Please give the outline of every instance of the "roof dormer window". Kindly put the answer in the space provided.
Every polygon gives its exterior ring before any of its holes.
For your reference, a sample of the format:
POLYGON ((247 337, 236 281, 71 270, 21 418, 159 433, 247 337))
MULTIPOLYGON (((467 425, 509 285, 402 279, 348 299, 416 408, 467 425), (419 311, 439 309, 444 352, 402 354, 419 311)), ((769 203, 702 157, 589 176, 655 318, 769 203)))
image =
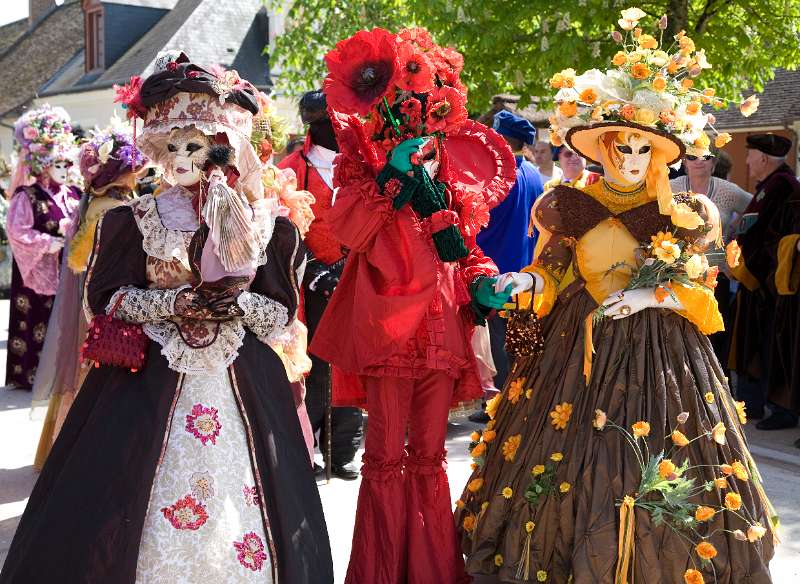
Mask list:
POLYGON ((84 0, 85 51, 85 68, 87 73, 104 70, 105 66, 104 35, 104 30, 103 7, 99 0, 84 0))

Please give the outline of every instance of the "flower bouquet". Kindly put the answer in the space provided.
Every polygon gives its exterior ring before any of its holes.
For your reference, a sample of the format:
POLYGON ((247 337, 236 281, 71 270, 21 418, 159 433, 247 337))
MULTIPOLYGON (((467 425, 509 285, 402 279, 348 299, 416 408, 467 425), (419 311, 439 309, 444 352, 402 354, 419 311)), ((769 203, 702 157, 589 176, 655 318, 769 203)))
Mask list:
MULTIPOLYGON (((637 421, 629 430, 610 421, 602 410, 596 410, 593 425, 598 432, 610 429, 620 432, 635 454, 641 473, 641 479, 635 493, 618 502, 620 508, 619 553, 615 582, 624 581, 632 559, 635 525, 634 508, 638 508, 648 513, 656 526, 665 525, 686 543, 687 550, 692 550, 691 562, 694 567, 685 570, 684 581, 688 584, 703 584, 705 580, 699 568, 713 567, 712 561, 718 552, 711 541, 718 533, 728 533, 738 540, 756 544, 767 532, 767 528, 749 515, 735 486, 736 481, 747 482, 753 479, 757 492, 762 493, 758 472, 748 452, 743 453, 743 461, 735 460, 719 465, 693 465, 687 453, 679 463, 677 457, 696 441, 707 440, 720 445, 726 444, 727 427, 721 422, 690 440, 680 429, 690 417, 686 411, 678 415, 674 427, 665 438, 671 441, 672 447, 655 454, 650 452, 647 442, 651 429, 649 422, 637 421), (735 516, 723 522, 713 521, 721 513, 735 516), (742 528, 731 530, 722 526, 739 522, 742 528), (705 495, 701 504, 697 502, 698 496, 716 491, 717 496, 705 495), (714 479, 706 480, 701 477, 709 474, 709 468, 713 469, 714 479), (705 502, 717 498, 717 504, 705 502)), ((735 413, 741 423, 747 423, 743 402, 733 402, 735 413)), ((712 391, 704 395, 706 403, 713 403, 716 399, 712 391)), ((774 514, 770 519, 773 527, 778 525, 774 514)), ((727 400, 721 407, 730 408, 731 403, 727 400)))
MULTIPOLYGON (((660 304, 668 297, 676 299, 673 289, 675 284, 690 287, 699 285, 713 290, 716 286, 719 267, 709 265, 709 257, 697 243, 696 232, 690 232, 691 237, 685 235, 685 231, 676 229, 672 231, 660 231, 651 238, 651 242, 637 250, 638 266, 632 267, 623 262, 612 265, 608 272, 627 268, 631 269, 631 278, 621 293, 641 288, 656 288, 656 298, 660 304)), ((678 206, 685 205, 691 210, 691 193, 679 193, 673 197, 678 206)), ((593 325, 599 324, 605 317, 606 306, 602 305, 593 312, 593 325)))

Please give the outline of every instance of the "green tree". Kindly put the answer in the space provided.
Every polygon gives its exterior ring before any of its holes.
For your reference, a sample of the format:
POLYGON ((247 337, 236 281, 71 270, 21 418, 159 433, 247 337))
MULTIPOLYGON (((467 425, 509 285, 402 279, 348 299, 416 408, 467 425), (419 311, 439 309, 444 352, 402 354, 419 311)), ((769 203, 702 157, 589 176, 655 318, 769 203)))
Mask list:
POLYGON ((522 94, 524 103, 532 96, 551 97, 552 91, 546 82, 553 73, 570 66, 579 71, 606 66, 618 47, 609 34, 615 28, 622 9, 637 6, 649 15, 639 26, 654 28, 661 15, 668 15, 667 38, 684 29, 715 67, 700 77, 700 85, 714 85, 723 94, 733 96, 750 86, 758 90, 771 78, 775 67, 795 68, 800 61, 800 0, 664 0, 635 2, 616 0, 471 0, 296 0, 286 12, 286 33, 278 37, 272 58, 281 68, 278 86, 293 95, 319 85, 326 72, 323 56, 336 42, 363 28, 382 27, 394 31, 407 26, 423 26, 429 29, 437 42, 460 50, 465 58, 464 82, 469 86, 471 109, 484 109, 491 95, 503 92, 522 94))

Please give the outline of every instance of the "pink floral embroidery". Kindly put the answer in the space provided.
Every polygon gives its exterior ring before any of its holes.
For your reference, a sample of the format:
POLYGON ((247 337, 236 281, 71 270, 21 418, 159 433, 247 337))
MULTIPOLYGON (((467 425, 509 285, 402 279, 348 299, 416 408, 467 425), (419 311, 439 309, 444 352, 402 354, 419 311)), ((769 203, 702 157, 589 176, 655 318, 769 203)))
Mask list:
POLYGON ((258 571, 262 570, 264 562, 267 558, 263 542, 259 536, 253 532, 244 534, 242 542, 233 542, 234 547, 238 553, 237 558, 241 565, 253 571, 258 571))
POLYGON ((216 438, 220 435, 221 424, 218 419, 218 410, 212 407, 206 407, 201 404, 196 404, 192 407, 191 414, 186 416, 186 424, 185 429, 205 445, 210 441, 214 446, 216 443, 216 438))
POLYGON ((204 506, 194 499, 193 495, 186 495, 171 506, 160 509, 164 516, 176 529, 183 530, 197 530, 208 521, 208 514, 204 506))
POLYGON ((256 486, 250 487, 244 485, 243 492, 245 497, 245 501, 247 506, 260 506, 260 500, 258 491, 256 486))
POLYGON ((210 498, 214 496, 214 481, 212 476, 207 472, 200 473, 194 473, 190 479, 190 486, 193 494, 198 500, 202 501, 210 498))

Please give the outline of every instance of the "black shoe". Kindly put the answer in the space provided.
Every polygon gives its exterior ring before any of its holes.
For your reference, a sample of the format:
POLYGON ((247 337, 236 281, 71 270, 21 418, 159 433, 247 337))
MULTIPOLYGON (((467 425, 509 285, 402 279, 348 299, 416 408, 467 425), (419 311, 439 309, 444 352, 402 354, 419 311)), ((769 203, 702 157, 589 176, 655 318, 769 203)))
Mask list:
POLYGON ((792 428, 796 426, 798 422, 798 417, 788 412, 774 412, 769 417, 762 420, 756 424, 756 428, 760 430, 778 430, 792 428))
POLYGON ((486 412, 481 410, 482 411, 477 411, 473 413, 468 416, 469 421, 480 424, 486 424, 490 421, 490 417, 486 412))
POLYGON ((318 478, 323 478, 325 473, 325 469, 321 466, 316 463, 315 462, 313 468, 314 470, 315 478, 320 479, 318 478))
POLYGON ((360 473, 349 465, 343 465, 341 466, 333 464, 331 466, 331 474, 334 476, 343 480, 350 481, 358 479, 360 475, 360 473))
POLYGON ((795 441, 794 444, 795 447, 800 448, 800 439, 799 439, 795 441))
POLYGON ((765 412, 764 407, 753 407, 745 406, 747 419, 750 420, 760 420, 764 418, 765 412))

